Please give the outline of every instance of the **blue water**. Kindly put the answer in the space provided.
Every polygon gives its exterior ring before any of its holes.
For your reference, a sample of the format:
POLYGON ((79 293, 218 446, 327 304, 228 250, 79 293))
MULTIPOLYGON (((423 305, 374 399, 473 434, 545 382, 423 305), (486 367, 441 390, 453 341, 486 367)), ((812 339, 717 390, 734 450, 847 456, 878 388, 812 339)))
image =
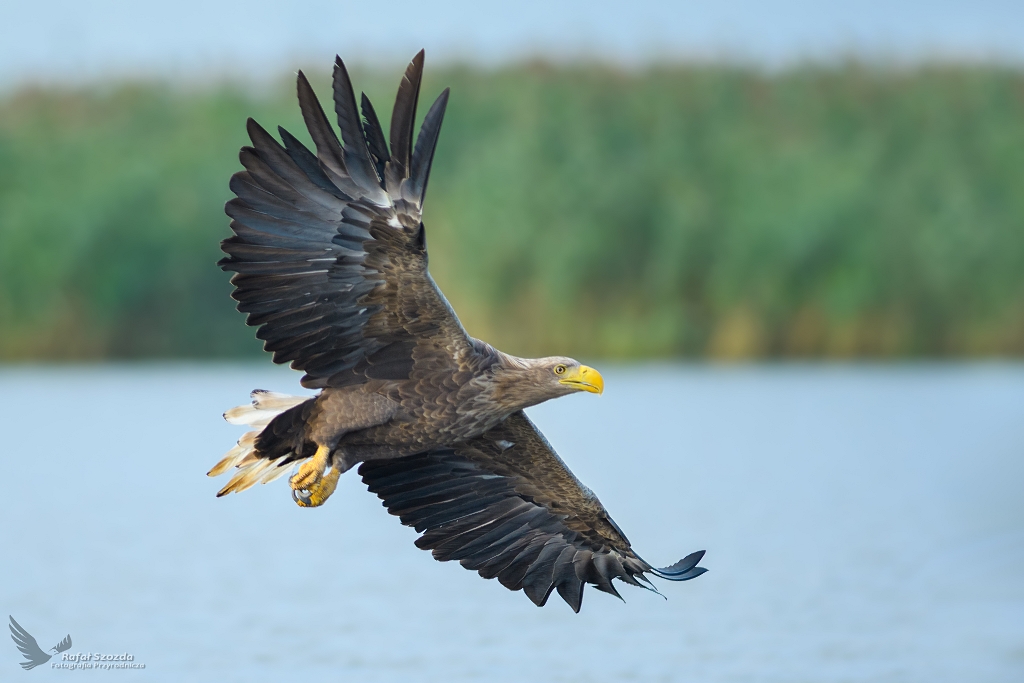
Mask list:
POLYGON ((579 477, 596 491, 645 559, 666 564, 695 549, 707 548, 707 574, 690 583, 660 585, 667 599, 623 585, 626 603, 589 589, 579 616, 556 598, 539 610, 526 597, 414 548, 415 531, 401 527, 350 473, 325 507, 306 511, 292 504, 285 480, 219 500, 213 495, 223 483, 204 474, 241 432, 219 419, 224 408, 243 402, 252 387, 296 391, 296 374, 260 364, 25 368, 0 369, 0 517, 3 537, 0 605, 47 648, 71 633, 74 652, 129 653, 145 670, 110 672, 20 671, 14 643, 0 644, 0 681, 119 676, 161 681, 536 681, 1020 682, 1024 673, 1024 365, 697 367, 606 368, 606 394, 565 397, 530 412, 579 477))
POLYGON ((627 64, 680 59, 728 59, 775 66, 807 58, 915 61, 925 59, 990 60, 1024 63, 1024 5, 1017 0, 848 0, 844 2, 811 2, 807 0, 639 0, 626 4, 609 0, 521 0, 515 3, 483 3, 467 0, 431 3, 420 0, 378 0, 374 2, 327 0, 245 0, 179 0, 170 4, 119 0, 0 1, 0 87, 37 81, 79 83, 107 77, 179 76, 191 81, 225 76, 255 80, 279 76, 298 65, 328 67, 337 52, 351 62, 389 62, 399 69, 421 47, 428 51, 428 64, 454 59, 489 64, 539 57, 550 60, 596 59, 627 64))

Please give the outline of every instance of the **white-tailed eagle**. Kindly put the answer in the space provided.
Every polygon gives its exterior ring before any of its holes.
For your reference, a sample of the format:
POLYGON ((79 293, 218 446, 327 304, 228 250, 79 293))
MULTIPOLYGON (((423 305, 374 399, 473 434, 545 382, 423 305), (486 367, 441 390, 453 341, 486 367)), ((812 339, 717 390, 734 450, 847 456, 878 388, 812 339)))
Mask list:
POLYGON ((440 560, 454 559, 514 590, 521 589, 540 606, 554 589, 578 612, 586 583, 616 595, 611 579, 644 586, 648 574, 679 582, 701 575, 702 550, 665 569, 656 569, 639 558, 594 494, 574 477, 522 411, 543 401, 578 391, 601 393, 605 384, 599 372, 568 357, 529 359, 512 356, 468 335, 429 274, 422 206, 449 92, 446 88, 427 112, 414 145, 413 135, 423 62, 422 50, 411 62, 399 87, 387 141, 371 103, 363 94, 360 113, 345 64, 336 59, 332 96, 341 140, 336 135, 304 74, 298 73, 298 100, 316 153, 279 127, 281 143, 250 118, 247 129, 253 144, 239 153, 244 170, 232 176, 230 187, 237 197, 226 204, 234 235, 223 242, 221 267, 233 273, 234 297, 274 360, 304 372, 303 386, 321 391, 314 397, 294 397, 257 390, 250 405, 227 411, 227 420, 253 427, 209 474, 237 471, 218 496, 271 481, 299 466, 290 480, 294 500, 302 507, 321 506, 334 491, 340 475, 360 462, 359 474, 392 514, 424 534, 416 543, 440 560))

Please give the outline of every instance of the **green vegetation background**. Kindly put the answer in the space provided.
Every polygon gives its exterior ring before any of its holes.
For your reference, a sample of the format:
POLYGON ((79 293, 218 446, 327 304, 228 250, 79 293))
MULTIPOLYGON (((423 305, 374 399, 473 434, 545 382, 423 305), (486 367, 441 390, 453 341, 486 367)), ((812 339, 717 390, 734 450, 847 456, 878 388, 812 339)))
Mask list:
MULTIPOLYGON (((903 71, 858 67, 804 67, 774 74, 729 67, 674 66, 627 73, 599 66, 551 67, 526 65, 502 70, 428 69, 421 112, 445 84, 453 90, 425 206, 432 271, 471 333, 521 355, 560 352, 592 357, 754 357, 1016 355, 1024 354, 1024 72, 987 67, 929 67, 903 71)), ((223 209, 248 115, 269 127, 282 124, 305 139, 290 80, 267 87, 125 84, 77 90, 24 90, 0 96, 0 360, 162 357, 223 357, 259 354, 260 346, 229 299, 228 276, 215 267, 219 240, 230 234, 223 209)), ((354 73, 382 113, 389 110, 400 71, 354 73)), ((329 103, 326 73, 313 83, 329 103)))

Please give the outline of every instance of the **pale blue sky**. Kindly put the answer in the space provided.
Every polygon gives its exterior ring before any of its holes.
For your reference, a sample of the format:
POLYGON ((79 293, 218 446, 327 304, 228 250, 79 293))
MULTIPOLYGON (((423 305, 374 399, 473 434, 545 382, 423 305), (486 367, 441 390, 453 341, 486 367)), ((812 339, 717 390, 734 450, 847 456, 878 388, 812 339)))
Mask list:
POLYGON ((108 76, 156 75, 194 78, 279 73, 298 64, 323 63, 339 52, 352 62, 405 62, 414 51, 425 46, 432 61, 458 59, 491 64, 532 57, 563 60, 597 56, 607 61, 631 64, 687 58, 740 60, 775 66, 806 58, 829 59, 851 55, 872 60, 916 61, 927 58, 986 60, 1024 63, 1024 3, 1020 0, 849 0, 845 2, 808 2, 804 0, 731 0, 719 2, 636 0, 632 2, 519 0, 499 3, 464 0, 435 3, 407 0, 297 0, 286 3, 263 0, 178 0, 160 3, 131 0, 0 0, 0 87, 37 80, 81 82, 108 76))

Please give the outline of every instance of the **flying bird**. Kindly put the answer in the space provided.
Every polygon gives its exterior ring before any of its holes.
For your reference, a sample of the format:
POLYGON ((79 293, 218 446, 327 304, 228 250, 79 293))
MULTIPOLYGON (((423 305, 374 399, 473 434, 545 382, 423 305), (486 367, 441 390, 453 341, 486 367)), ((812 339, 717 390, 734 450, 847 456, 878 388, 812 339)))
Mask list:
POLYGON ((413 134, 423 66, 422 50, 410 63, 398 89, 387 140, 370 100, 362 94, 359 109, 346 67, 337 57, 333 74, 333 102, 341 137, 340 141, 303 72, 297 74, 298 103, 316 153, 279 127, 279 142, 251 118, 246 125, 252 144, 239 152, 244 169, 230 179, 235 198, 225 205, 234 235, 222 242, 221 268, 232 272, 233 297, 275 360, 303 372, 302 385, 320 392, 309 398, 256 390, 251 403, 225 412, 227 421, 252 427, 208 474, 237 470, 218 496, 277 479, 298 466, 290 481, 294 501, 303 508, 321 506, 335 490, 341 474, 362 462, 359 473, 392 513, 424 534, 417 543, 441 560, 455 559, 542 604, 554 589, 577 611, 587 582, 613 594, 612 577, 640 586, 648 574, 681 581, 700 575, 702 551, 660 571, 640 559, 594 495, 573 476, 522 411, 547 400, 576 392, 603 393, 601 373, 569 357, 518 358, 470 336, 429 274, 422 210, 430 169, 450 91, 445 89, 427 112, 414 143, 413 134))
MULTIPOLYGON (((53 655, 47 653, 41 650, 34 637, 25 630, 13 617, 9 615, 10 622, 9 627, 14 642, 27 661, 19 663, 24 669, 29 670, 49 661, 53 655)), ((55 654, 68 650, 72 644, 71 637, 68 635, 51 649, 55 654)))

